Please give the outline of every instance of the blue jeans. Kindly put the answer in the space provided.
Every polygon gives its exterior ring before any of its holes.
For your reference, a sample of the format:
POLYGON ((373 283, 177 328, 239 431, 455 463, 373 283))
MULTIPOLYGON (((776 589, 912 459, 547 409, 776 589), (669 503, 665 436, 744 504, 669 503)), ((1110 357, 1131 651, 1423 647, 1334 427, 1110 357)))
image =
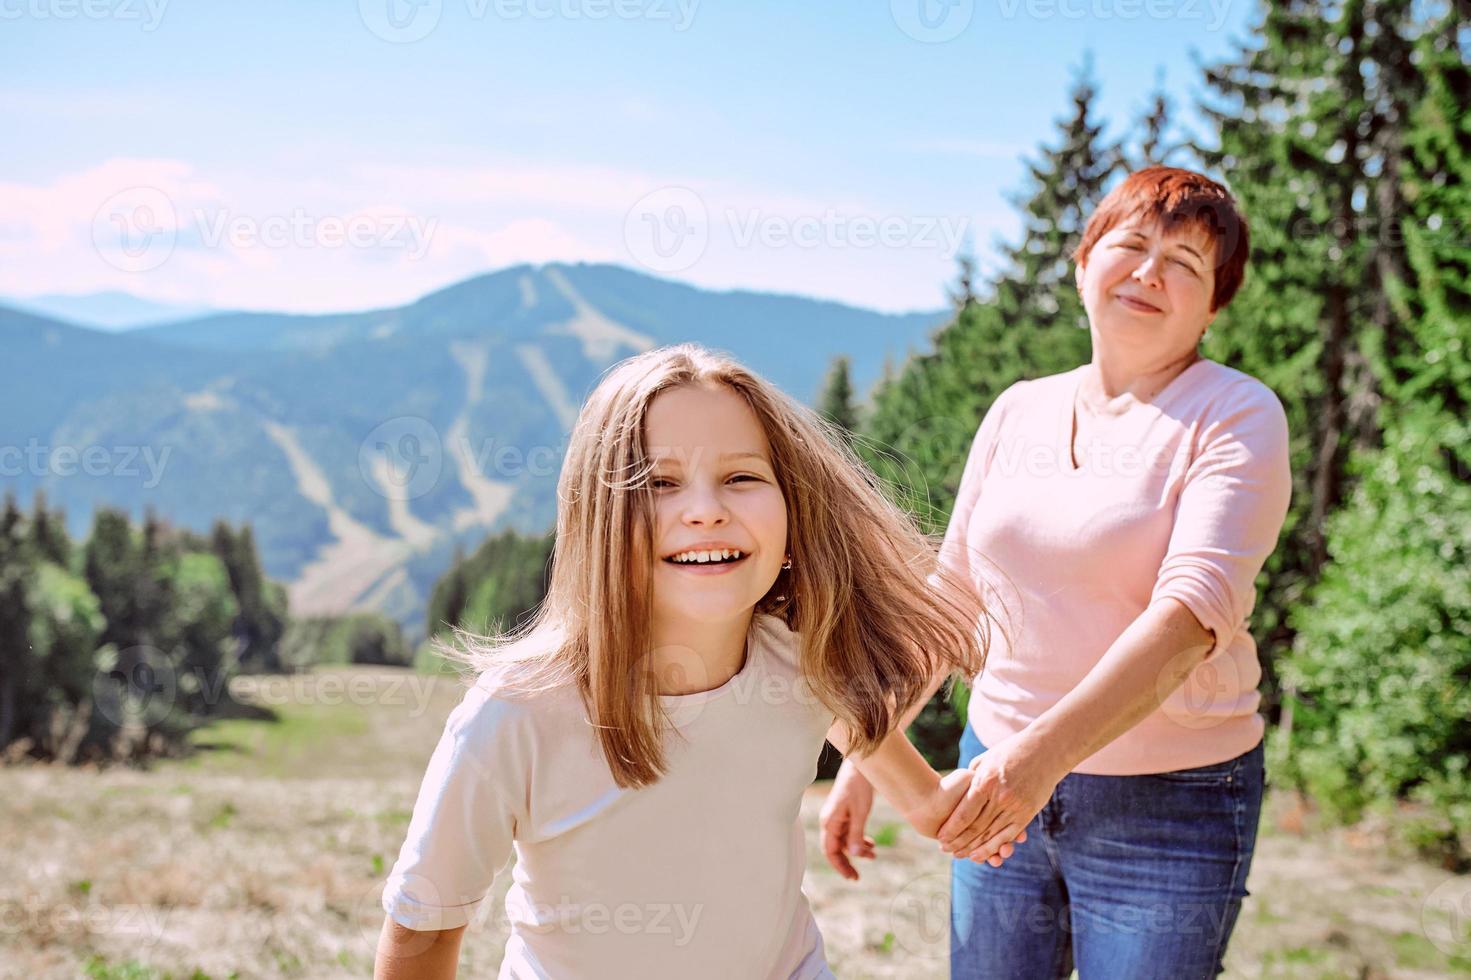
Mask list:
MULTIPOLYGON (((951 977, 955 980, 1048 980, 1069 975, 1075 963, 1080 980, 1189 980, 1217 975, 1246 890, 1245 884, 1254 849, 1264 786, 1263 748, 1260 743, 1246 754, 1219 764, 1159 774, 1131 776, 1066 775, 1027 830, 1028 838, 999 869, 965 860, 953 860, 951 919, 951 977)), ((968 724, 961 741, 960 766, 986 750, 968 724)))

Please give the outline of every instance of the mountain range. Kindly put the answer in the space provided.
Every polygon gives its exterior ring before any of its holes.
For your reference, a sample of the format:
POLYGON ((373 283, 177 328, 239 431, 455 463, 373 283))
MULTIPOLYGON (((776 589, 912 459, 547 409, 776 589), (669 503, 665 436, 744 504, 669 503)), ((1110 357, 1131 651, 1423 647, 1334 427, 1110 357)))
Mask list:
POLYGON ((460 282, 402 307, 344 314, 220 313, 117 333, 0 306, 0 360, 12 366, 0 395, 0 485, 25 500, 39 487, 66 512, 71 533, 85 536, 96 504, 119 506, 140 519, 147 507, 174 524, 206 531, 217 517, 252 524, 266 574, 289 583, 293 616, 379 608, 413 631, 421 628, 425 598, 458 545, 471 550, 487 533, 509 527, 540 534, 555 521, 555 483, 566 440, 581 401, 608 365, 634 353, 671 342, 694 341, 728 351, 799 399, 812 403, 834 356, 850 356, 855 391, 868 391, 885 364, 924 344, 947 317, 944 311, 892 315, 790 295, 704 290, 608 264, 521 265, 460 282))
POLYGON ((122 291, 106 291, 86 294, 51 294, 9 299, 0 296, 0 303, 22 311, 108 331, 120 331, 202 316, 213 311, 203 306, 163 303, 138 297, 122 291))

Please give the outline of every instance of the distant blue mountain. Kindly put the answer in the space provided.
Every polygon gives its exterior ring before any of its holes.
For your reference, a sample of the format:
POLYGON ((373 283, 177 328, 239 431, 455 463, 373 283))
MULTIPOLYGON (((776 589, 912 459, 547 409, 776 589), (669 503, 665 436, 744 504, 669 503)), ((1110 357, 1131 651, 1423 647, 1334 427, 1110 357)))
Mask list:
POLYGON ((741 291, 706 291, 610 265, 555 264, 511 268, 464 281, 399 308, 344 314, 219 313, 115 335, 0 307, 0 360, 20 367, 0 389, 0 445, 30 453, 23 466, 0 469, 0 485, 25 496, 40 488, 67 510, 73 533, 85 534, 94 504, 110 502, 140 517, 147 506, 175 523, 203 530, 217 517, 253 523, 267 573, 289 583, 295 613, 377 608, 416 628, 430 587, 459 544, 471 549, 488 533, 508 526, 541 533, 555 520, 555 480, 568 433, 582 399, 607 367, 623 357, 659 345, 691 340, 729 351, 800 399, 812 403, 834 356, 850 356, 855 389, 866 393, 888 357, 900 361, 948 317, 944 312, 891 315, 806 298, 741 291), (78 462, 90 450, 94 466, 78 462))
POLYGON ((160 303, 140 298, 125 292, 109 291, 86 294, 54 294, 2 301, 15 308, 59 320, 107 331, 118 331, 201 316, 211 312, 209 307, 160 303))

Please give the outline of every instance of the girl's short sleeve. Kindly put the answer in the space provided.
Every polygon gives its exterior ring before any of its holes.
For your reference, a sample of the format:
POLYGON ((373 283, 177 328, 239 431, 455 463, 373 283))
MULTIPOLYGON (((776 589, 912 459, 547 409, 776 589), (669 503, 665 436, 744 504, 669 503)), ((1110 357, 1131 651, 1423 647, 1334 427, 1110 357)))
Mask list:
POLYGON ((522 705, 497 698, 479 686, 470 689, 448 719, 424 775, 405 840, 385 886, 381 905, 391 918, 408 929, 437 931, 466 925, 509 858, 518 822, 525 819, 528 790, 527 744, 522 734, 522 705))

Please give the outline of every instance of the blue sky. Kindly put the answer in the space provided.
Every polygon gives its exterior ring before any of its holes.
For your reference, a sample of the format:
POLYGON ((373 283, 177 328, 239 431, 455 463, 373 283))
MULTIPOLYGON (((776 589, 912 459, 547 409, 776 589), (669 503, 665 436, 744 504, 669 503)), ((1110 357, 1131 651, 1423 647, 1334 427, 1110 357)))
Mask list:
POLYGON ((401 302, 476 273, 524 261, 609 260, 708 287, 789 291, 897 311, 941 305, 959 240, 970 238, 982 254, 1017 227, 1007 196, 1023 185, 1023 157, 1053 135, 1074 72, 1091 50, 1105 118, 1116 135, 1143 109, 1159 72, 1179 107, 1191 107, 1201 86, 1191 51, 1210 61, 1228 55, 1256 15, 1245 0, 564 0, 352 0, 230 3, 187 0, 0 0, 0 296, 123 290, 156 300, 237 308, 348 310, 401 302))

